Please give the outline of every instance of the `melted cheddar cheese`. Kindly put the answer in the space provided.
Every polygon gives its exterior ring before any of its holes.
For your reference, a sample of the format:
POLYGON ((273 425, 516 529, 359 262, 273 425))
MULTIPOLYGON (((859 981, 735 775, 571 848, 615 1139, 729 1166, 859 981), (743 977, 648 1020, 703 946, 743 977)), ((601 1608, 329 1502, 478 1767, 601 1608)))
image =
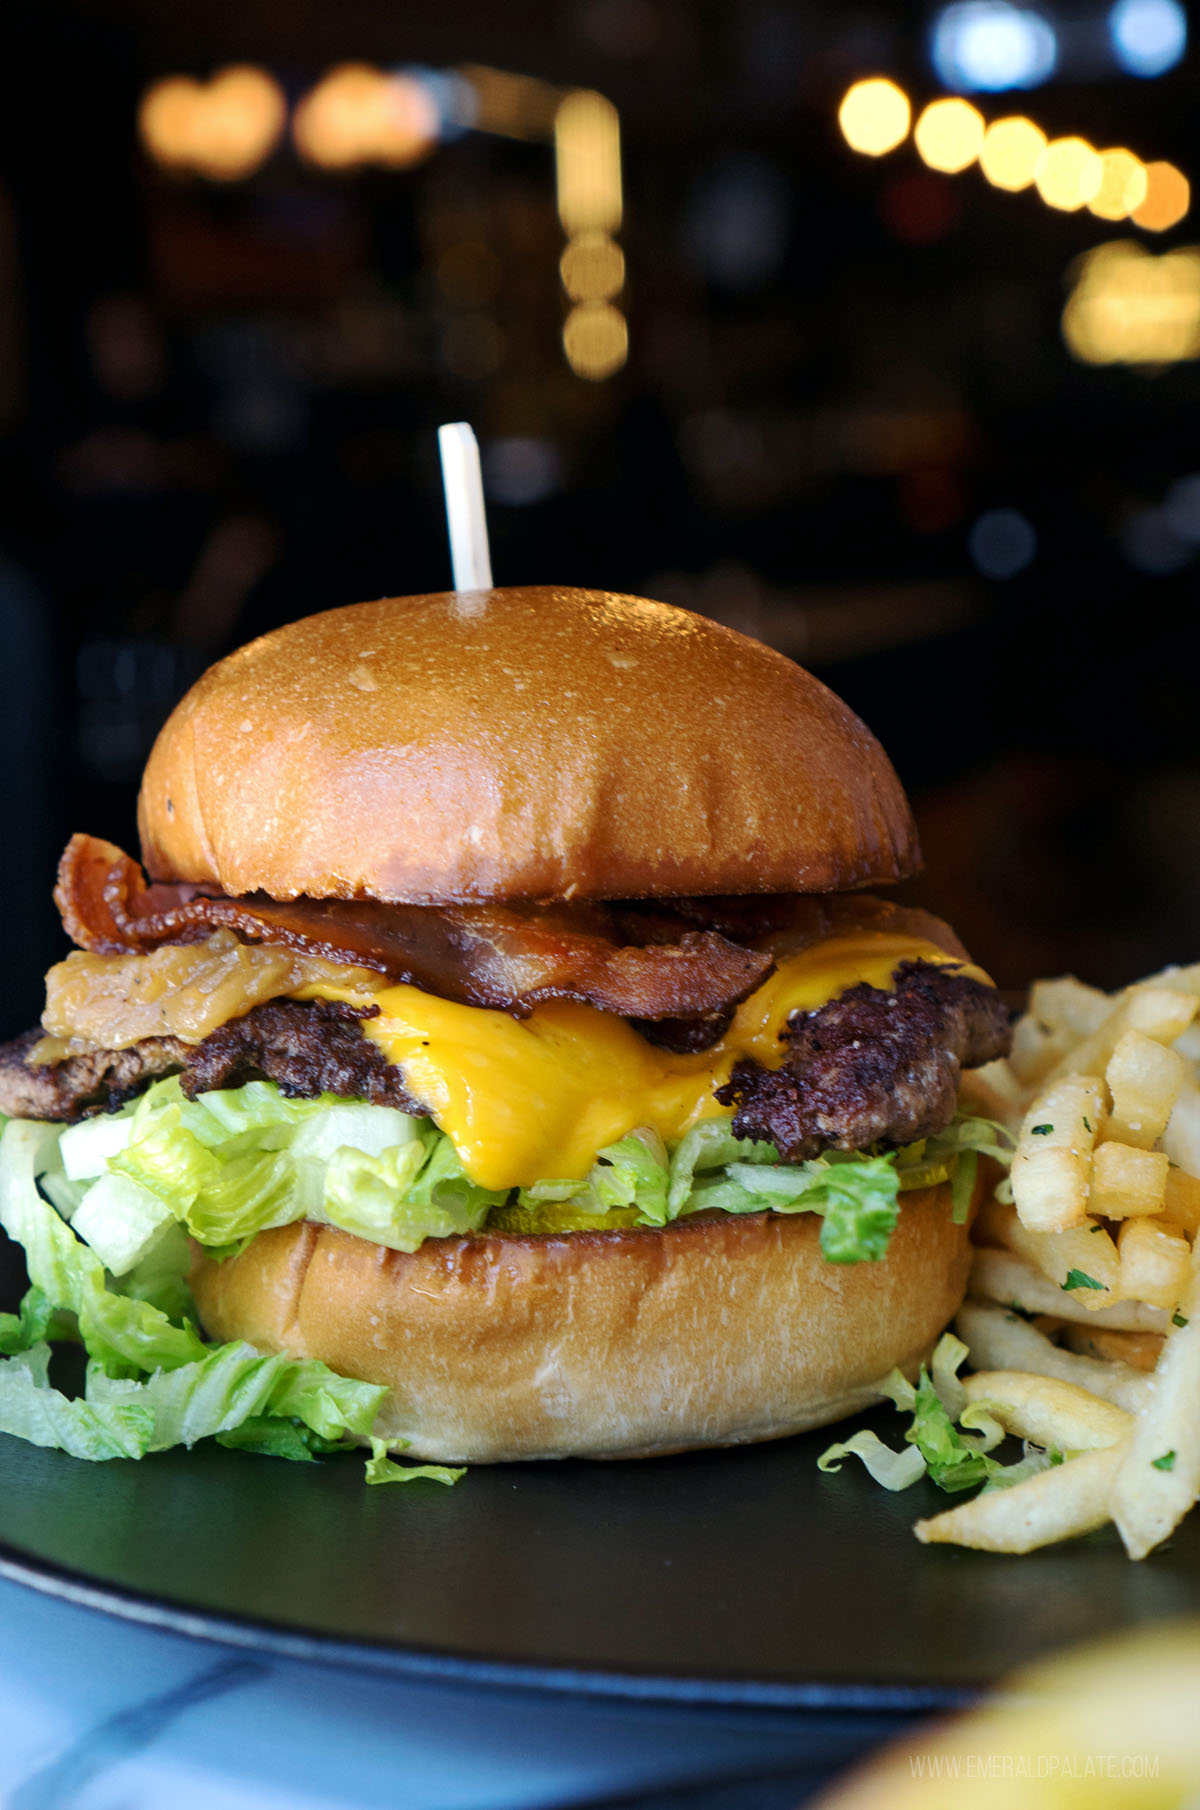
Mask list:
MULTIPOLYGON (((924 940, 896 933, 866 931, 834 937, 781 960, 767 981, 741 1005, 724 1036, 708 1051, 680 1055, 653 1046, 624 1020, 585 1004, 556 999, 538 1006, 522 1021, 502 1012, 453 1003, 408 985, 385 986, 373 995, 380 1012, 361 1028, 403 1073, 407 1088, 451 1138, 470 1177, 485 1188, 501 1189, 545 1179, 581 1179, 593 1164, 597 1150, 641 1126, 650 1126, 668 1143, 679 1139, 697 1120, 731 1114, 712 1097, 741 1056, 753 1057, 766 1067, 778 1066, 783 1054, 781 1034, 792 1011, 814 1009, 860 981, 888 989, 899 964, 912 959, 947 965, 956 959, 924 940)), ((292 997, 340 999, 361 1005, 362 991, 325 984, 296 988, 292 997)), ((964 965, 963 972, 986 981, 983 971, 964 965)))

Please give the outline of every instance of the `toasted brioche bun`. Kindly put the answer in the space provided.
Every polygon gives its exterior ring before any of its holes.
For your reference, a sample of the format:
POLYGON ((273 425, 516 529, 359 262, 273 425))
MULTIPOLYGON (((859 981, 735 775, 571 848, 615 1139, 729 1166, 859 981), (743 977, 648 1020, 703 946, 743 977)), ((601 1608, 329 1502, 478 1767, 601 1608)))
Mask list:
POLYGON ((819 681, 778 653, 710 620, 658 603, 607 593, 547 587, 386 599, 321 613, 276 630, 221 661, 201 678, 164 725, 146 769, 138 808, 143 857, 151 877, 274 896, 364 897, 424 904, 506 899, 630 898, 847 889, 905 878, 920 858, 908 804, 886 754, 858 718, 819 681))
POLYGON ((819 1252, 820 1219, 814 1214, 697 1217, 665 1228, 534 1236, 480 1235, 427 1241, 408 1256, 330 1228, 303 1223, 262 1233, 239 1255, 218 1264, 198 1253, 192 1285, 202 1322, 211 1337, 322 1360, 340 1373, 389 1386, 375 1430, 426 1460, 472 1463, 574 1456, 635 1456, 774 1438, 831 1422, 878 1399, 877 1381, 895 1364, 912 1373, 962 1301, 969 1259, 967 1228, 953 1223, 947 1185, 906 1193, 886 1260, 832 1265, 819 1252))

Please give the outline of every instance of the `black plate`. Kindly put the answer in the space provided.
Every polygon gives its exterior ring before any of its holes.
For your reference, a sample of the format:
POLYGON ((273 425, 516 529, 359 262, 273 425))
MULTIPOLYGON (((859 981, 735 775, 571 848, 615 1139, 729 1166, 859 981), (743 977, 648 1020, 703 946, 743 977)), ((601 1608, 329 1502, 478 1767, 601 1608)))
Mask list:
MULTIPOLYGON (((824 1432, 754 1448, 631 1463, 512 1466, 474 1469, 452 1490, 430 1482, 366 1488, 357 1455, 301 1466, 209 1448, 92 1465, 0 1436, 0 1573, 123 1616, 259 1649, 446 1680, 747 1706, 912 1711, 953 1706, 1047 1649, 1200 1608, 1200 1514, 1192 1516, 1165 1550, 1134 1566, 1111 1530, 1021 1559, 921 1547, 910 1533, 914 1519, 947 1503, 930 1485, 889 1496, 851 1460, 840 1475, 821 1476, 814 1461, 832 1435, 824 1432)), ((888 1408, 871 1421, 894 1440, 902 1422, 888 1408)))

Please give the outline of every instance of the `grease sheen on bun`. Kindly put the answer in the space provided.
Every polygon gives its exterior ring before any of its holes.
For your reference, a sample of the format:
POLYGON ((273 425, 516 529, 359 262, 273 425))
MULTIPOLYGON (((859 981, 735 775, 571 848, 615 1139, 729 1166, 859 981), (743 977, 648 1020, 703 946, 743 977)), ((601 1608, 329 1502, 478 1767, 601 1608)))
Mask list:
POLYGON ((371 898, 425 904, 507 899, 623 898, 843 890, 906 878, 920 861, 909 805, 882 747, 853 713, 819 681, 779 653, 709 620, 663 604, 609 593, 546 587, 385 599, 321 613, 278 629, 223 659, 200 679, 165 724, 147 764, 138 809, 144 861, 152 877, 276 897, 371 898))
POLYGON ((389 1386, 375 1431, 391 1440, 409 1440, 409 1455, 444 1462, 481 1462, 573 1456, 632 1456, 778 1437, 828 1423, 878 1400, 875 1384, 896 1363, 912 1374, 961 1302, 969 1260, 968 1229, 952 1222, 948 1185, 907 1193, 885 1260, 835 1266, 821 1256, 817 1215, 702 1216, 664 1228, 527 1236, 487 1234, 428 1241, 410 1256, 307 1222, 259 1234, 244 1252, 219 1264, 198 1255, 192 1279, 197 1305, 209 1335, 323 1360, 339 1372, 389 1386))

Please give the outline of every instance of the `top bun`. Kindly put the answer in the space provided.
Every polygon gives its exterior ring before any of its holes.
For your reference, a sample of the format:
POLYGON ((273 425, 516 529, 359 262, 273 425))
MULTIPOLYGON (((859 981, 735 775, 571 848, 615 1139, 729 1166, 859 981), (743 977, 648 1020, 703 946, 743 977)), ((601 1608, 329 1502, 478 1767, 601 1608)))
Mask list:
POLYGON ((631 898, 842 890, 905 878, 920 862, 906 797, 882 748, 856 716, 819 681, 779 653, 712 621, 664 604, 605 592, 539 587, 384 599, 305 617, 250 643, 208 670, 172 713, 152 749, 138 803, 143 859, 152 878, 215 886, 227 893, 376 899, 424 904, 510 899, 631 898))

